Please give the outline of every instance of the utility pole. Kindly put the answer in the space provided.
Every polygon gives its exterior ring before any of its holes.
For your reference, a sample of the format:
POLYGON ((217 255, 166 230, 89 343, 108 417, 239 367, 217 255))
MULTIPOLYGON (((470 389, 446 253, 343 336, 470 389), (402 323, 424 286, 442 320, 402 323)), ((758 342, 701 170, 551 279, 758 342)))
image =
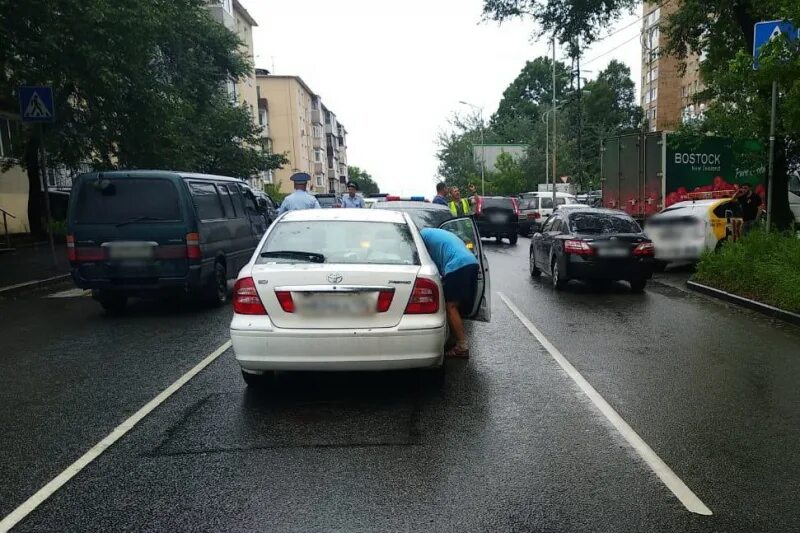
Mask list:
POLYGON ((583 127, 582 116, 582 101, 581 78, 582 73, 580 66, 580 40, 579 37, 577 41, 578 45, 577 58, 576 57, 577 66, 577 85, 578 107, 578 128, 577 137, 578 159, 578 170, 577 181, 580 187, 583 188, 583 165, 582 142, 582 131, 583 127))
POLYGON ((557 130, 557 97, 556 92, 557 88, 556 81, 556 34, 554 31, 552 44, 553 48, 552 53, 553 57, 552 74, 553 81, 552 94, 553 132, 553 148, 552 181, 552 200, 553 210, 556 206, 556 190, 557 164, 557 138, 556 134, 557 130))
POLYGON ((778 84, 776 78, 772 83, 771 121, 770 124, 769 150, 768 176, 767 195, 767 207, 766 232, 770 232, 772 220, 773 194, 774 162, 775 143, 776 113, 778 93, 778 84))

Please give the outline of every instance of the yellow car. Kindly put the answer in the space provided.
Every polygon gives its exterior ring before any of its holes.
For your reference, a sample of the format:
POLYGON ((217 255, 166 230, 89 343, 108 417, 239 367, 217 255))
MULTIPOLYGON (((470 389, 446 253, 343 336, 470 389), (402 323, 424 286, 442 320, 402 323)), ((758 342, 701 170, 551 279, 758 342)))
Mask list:
POLYGON ((705 251, 715 250, 724 242, 730 240, 735 241, 741 236, 743 224, 742 212, 738 202, 731 198, 723 199, 706 199, 676 203, 650 218, 645 225, 645 232, 655 245, 655 258, 665 263, 691 261, 697 261, 705 251))

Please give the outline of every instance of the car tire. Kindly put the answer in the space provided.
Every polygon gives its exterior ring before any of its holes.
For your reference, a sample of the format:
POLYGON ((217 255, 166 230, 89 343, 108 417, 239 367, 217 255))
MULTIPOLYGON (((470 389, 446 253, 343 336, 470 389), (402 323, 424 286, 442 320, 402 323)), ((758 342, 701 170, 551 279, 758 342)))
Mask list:
POLYGON ((213 307, 223 306, 227 302, 228 298, 227 283, 227 272, 225 267, 221 262, 216 262, 214 270, 214 274, 209 280, 204 290, 203 299, 207 304, 213 307))
POLYGON ((241 371, 243 379, 248 387, 262 389, 268 387, 274 380, 274 372, 266 372, 259 374, 248 373, 243 370, 241 371))
POLYGON ((551 269, 551 277, 553 288, 558 291, 563 290, 566 285, 568 280, 564 278, 560 272, 559 262, 558 262, 557 258, 553 258, 551 269))
POLYGON ((126 307, 128 298, 127 294, 113 291, 96 291, 93 295, 94 297, 106 312, 114 315, 123 313, 126 307))
POLYGON ((532 250, 529 254, 529 270, 531 278, 537 279, 541 276, 542 272, 537 268, 535 261, 535 256, 532 250))
POLYGON ((515 233, 509 237, 509 243, 513 246, 515 246, 517 244, 518 240, 518 235, 515 233))
POLYGON ((647 284, 647 279, 638 279, 636 280, 629 280, 629 283, 633 292, 640 293, 644 291, 647 284))

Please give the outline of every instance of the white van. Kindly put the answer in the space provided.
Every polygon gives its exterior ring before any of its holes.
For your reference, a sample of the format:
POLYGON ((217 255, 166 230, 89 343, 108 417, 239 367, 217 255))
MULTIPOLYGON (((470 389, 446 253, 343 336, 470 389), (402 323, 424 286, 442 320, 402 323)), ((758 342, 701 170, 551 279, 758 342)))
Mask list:
POLYGON ((800 230, 800 173, 795 173, 789 176, 789 200, 790 208, 794 216, 795 222, 800 230))
MULTIPOLYGON (((519 234, 526 236, 531 235, 537 231, 548 217, 553 213, 553 192, 526 192, 519 195, 520 199, 519 206, 519 234)), ((561 192, 556 192, 556 206, 578 203, 575 195, 561 192)))

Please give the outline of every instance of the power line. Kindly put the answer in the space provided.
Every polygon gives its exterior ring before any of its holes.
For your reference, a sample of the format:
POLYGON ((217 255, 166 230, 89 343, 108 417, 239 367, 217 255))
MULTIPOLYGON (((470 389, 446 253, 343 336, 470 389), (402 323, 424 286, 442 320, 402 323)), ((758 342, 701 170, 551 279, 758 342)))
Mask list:
POLYGON ((591 63, 607 55, 634 40, 640 38, 640 34, 637 34, 616 46, 610 49, 603 53, 596 56, 591 59, 584 62, 584 65, 591 63))

